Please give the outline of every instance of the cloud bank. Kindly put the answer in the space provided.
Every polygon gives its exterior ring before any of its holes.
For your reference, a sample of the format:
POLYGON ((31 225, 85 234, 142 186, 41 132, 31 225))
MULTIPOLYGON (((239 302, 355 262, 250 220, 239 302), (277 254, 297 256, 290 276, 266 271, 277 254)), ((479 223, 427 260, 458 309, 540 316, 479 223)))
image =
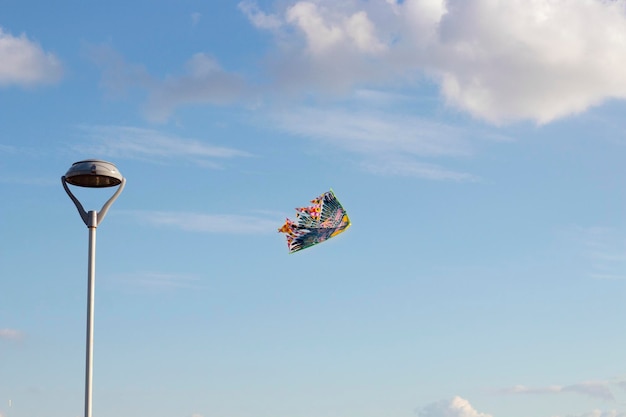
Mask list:
POLYGON ((54 54, 45 51, 35 42, 27 38, 25 34, 16 37, 6 32, 0 27, 0 87, 12 85, 17 85, 23 87, 29 87, 41 84, 51 84, 60 80, 63 72, 61 61, 54 54))
MULTIPOLYGON (((243 0, 237 6, 253 27, 272 36, 260 68, 242 70, 249 78, 221 66, 216 58, 202 50, 190 57, 180 72, 161 79, 149 74, 139 65, 127 64, 102 49, 92 55, 104 67, 106 84, 113 89, 133 83, 147 90, 146 116, 153 121, 166 121, 177 107, 193 104, 221 105, 256 101, 259 96, 349 96, 359 89, 399 89, 420 96, 425 86, 437 85, 442 100, 451 107, 493 124, 529 120, 542 124, 585 111, 608 100, 626 98, 626 78, 621 75, 626 64, 626 0, 371 0, 309 0, 276 2, 273 10, 264 10, 253 0, 243 0)), ((0 65, 0 81, 16 83, 57 79, 60 69, 57 59, 23 37, 15 38, 0 32, 0 44, 23 44, 29 58, 19 59, 0 46, 0 58, 9 56, 8 64, 0 65), (27 67, 37 75, 27 78, 19 69, 27 67)))
POLYGON ((142 65, 127 63, 108 48, 94 48, 94 58, 104 69, 104 84, 113 91, 137 88, 145 91, 145 116, 151 121, 166 122, 179 107, 202 104, 243 106, 259 114, 264 126, 323 142, 358 155, 358 167, 370 173, 452 181, 475 181, 480 178, 450 165, 449 159, 472 156, 471 132, 417 118, 424 96, 432 98, 433 85, 447 107, 495 125, 524 121, 542 124, 585 111, 610 99, 626 99, 626 78, 620 73, 626 62, 626 0, 367 0, 285 0, 263 8, 254 0, 239 1, 238 8, 254 28, 270 35, 266 51, 259 51, 259 66, 248 66, 241 72, 223 67, 208 50, 194 53, 180 68, 161 78, 149 73, 142 65), (433 163, 434 158, 449 158, 446 162, 433 163))
POLYGON ((608 99, 626 97, 626 81, 621 70, 626 63, 626 1, 586 0, 573 2, 568 0, 391 0, 338 2, 331 0, 317 0, 282 3, 283 8, 269 12, 262 11, 254 2, 246 0, 239 6, 256 28, 273 32, 282 54, 271 69, 277 84, 284 88, 312 90, 345 91, 362 84, 411 84, 425 76, 435 81, 448 104, 494 124, 526 119, 544 123, 583 111, 608 99))

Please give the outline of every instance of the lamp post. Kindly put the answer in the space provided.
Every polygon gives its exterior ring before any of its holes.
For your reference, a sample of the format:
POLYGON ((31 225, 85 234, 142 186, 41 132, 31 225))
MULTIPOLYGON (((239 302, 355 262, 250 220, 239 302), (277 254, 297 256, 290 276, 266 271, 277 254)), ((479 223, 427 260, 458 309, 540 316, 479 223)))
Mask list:
POLYGON ((75 205, 83 221, 89 230, 88 284, 87 322, 86 335, 86 358, 85 381, 85 417, 91 417, 92 413, 93 347, 94 308, 95 288, 95 263, 96 229, 104 218, 109 208, 121 193, 125 185, 125 179, 112 163, 100 160, 93 159, 75 162, 61 179, 63 187, 75 205), (81 204, 68 187, 68 183, 75 186, 94 188, 99 188, 119 186, 111 198, 104 204, 99 213, 93 210, 86 212, 81 204))

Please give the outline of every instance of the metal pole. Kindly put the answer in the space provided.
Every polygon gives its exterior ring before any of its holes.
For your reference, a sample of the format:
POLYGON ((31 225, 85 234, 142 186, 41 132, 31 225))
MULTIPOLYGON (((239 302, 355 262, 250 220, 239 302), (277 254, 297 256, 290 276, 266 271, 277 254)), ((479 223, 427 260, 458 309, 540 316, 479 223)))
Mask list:
POLYGON ((88 294, 87 317, 86 340, 86 362, 85 385, 85 417, 92 417, 92 395, 93 369, 93 344, 94 322, 95 281, 95 266, 96 244, 97 211, 88 211, 89 244, 88 271, 88 294))
MULTIPOLYGON (((74 203, 84 223, 89 229, 89 247, 88 270, 88 295, 86 337, 86 355, 85 378, 85 417, 92 417, 92 393, 93 371, 93 342, 95 287, 95 265, 96 243, 96 229, 99 224, 104 218, 109 208, 123 190, 126 182, 125 178, 114 178, 120 180, 119 186, 117 190, 102 207, 100 212, 92 211, 86 212, 81 204, 68 187, 66 177, 62 175, 61 179, 63 187, 68 195, 74 203)), ((73 184, 75 185, 91 187, 89 183, 85 184, 73 184)))

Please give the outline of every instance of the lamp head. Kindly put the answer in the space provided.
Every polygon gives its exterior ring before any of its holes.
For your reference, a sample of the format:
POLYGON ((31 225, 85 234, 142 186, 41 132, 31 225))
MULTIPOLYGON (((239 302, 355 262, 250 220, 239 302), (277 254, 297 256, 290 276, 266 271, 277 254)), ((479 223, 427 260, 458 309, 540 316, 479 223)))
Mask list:
POLYGON ((116 186, 122 183, 123 177, 114 164, 110 162, 94 159, 76 162, 71 166, 65 175, 65 181, 72 185, 93 188, 99 188, 116 186))

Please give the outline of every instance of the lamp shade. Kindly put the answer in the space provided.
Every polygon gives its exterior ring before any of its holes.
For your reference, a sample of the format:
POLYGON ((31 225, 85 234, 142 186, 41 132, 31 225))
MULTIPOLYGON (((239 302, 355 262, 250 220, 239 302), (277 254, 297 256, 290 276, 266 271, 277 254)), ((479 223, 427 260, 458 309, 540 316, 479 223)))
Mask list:
POLYGON ((123 177, 114 164, 109 162, 95 159, 76 162, 71 166, 65 175, 65 179, 69 184, 77 186, 95 188, 110 187, 119 185, 122 181, 123 177))

